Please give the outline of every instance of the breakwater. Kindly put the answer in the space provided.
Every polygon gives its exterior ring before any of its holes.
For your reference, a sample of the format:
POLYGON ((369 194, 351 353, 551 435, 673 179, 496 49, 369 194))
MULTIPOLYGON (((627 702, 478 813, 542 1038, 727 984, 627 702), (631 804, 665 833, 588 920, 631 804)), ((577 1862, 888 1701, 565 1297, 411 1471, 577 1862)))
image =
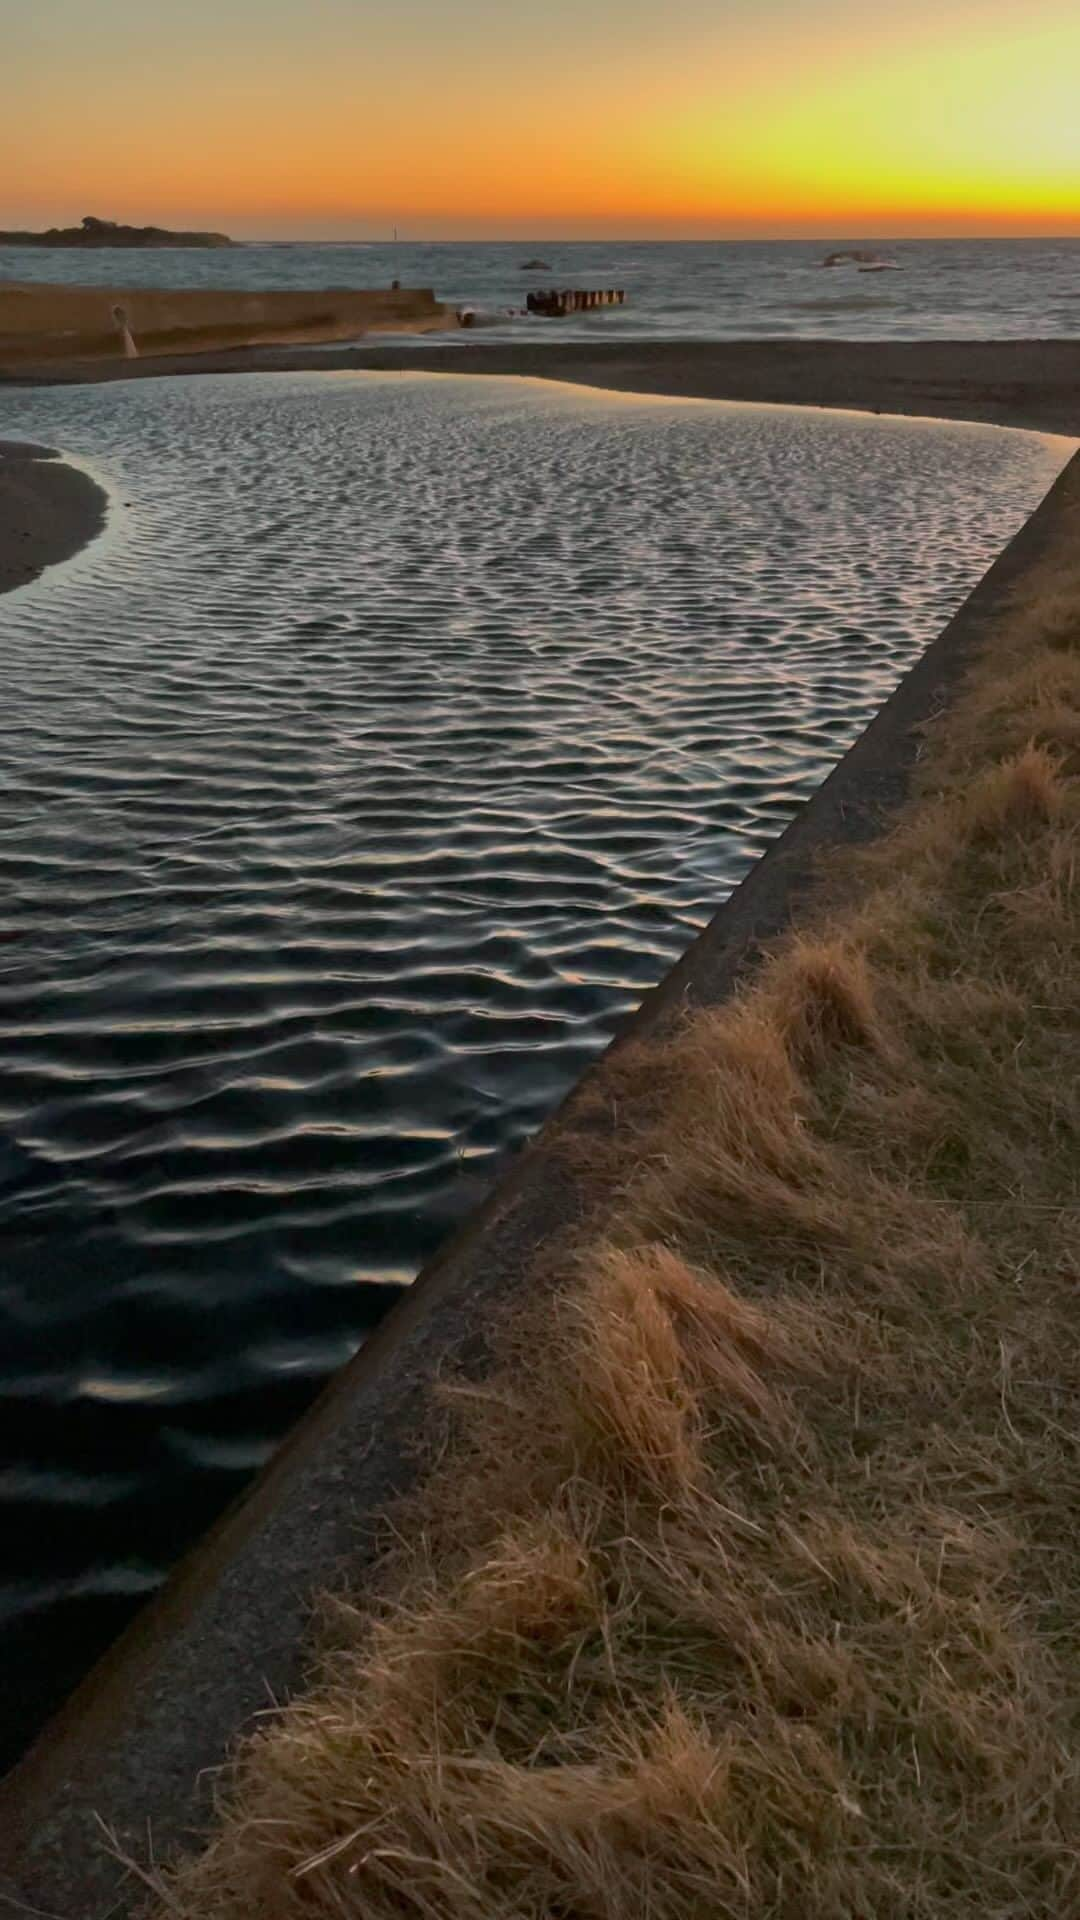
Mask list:
POLYGON ((420 331, 458 325, 454 311, 440 303, 430 288, 334 289, 299 291, 66 285, 27 281, 0 283, 0 370, 16 370, 42 363, 195 353, 262 345, 346 341, 371 332, 420 331))
POLYGON ((625 303, 625 290, 610 289, 564 289, 534 290, 528 293, 526 303, 528 312, 542 317, 559 318, 607 307, 622 307, 625 303))

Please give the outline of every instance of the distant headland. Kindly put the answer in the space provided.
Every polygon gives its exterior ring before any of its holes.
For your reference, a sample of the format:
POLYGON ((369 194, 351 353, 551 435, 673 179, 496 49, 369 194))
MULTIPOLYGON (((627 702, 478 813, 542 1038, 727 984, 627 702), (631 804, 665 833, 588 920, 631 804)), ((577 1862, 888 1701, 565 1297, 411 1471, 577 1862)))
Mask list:
POLYGON ((237 244, 226 235, 214 232, 172 231, 154 226, 137 227, 86 216, 79 227, 51 228, 42 232, 20 231, 0 231, 0 246, 30 246, 76 248, 228 247, 237 244))

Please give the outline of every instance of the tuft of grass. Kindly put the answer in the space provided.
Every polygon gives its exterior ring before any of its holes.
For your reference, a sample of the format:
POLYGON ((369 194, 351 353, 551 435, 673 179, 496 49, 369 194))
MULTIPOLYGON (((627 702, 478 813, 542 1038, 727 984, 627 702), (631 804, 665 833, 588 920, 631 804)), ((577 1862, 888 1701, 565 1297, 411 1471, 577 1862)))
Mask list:
POLYGON ((838 1046, 869 1047, 881 1046, 883 1035, 875 1004, 872 980, 864 955, 858 947, 836 938, 793 936, 771 971, 768 1012, 793 1062, 802 1070, 824 1065, 838 1046))
POLYGON ((209 1845, 157 1883, 153 1911, 192 1920, 713 1920, 1016 1920, 1080 1912, 1080 1555, 1073 1523, 1080 1491, 1078 1299, 1080 1171, 1080 559, 1039 605, 1017 604, 987 648, 957 705, 928 731, 915 799, 885 841, 844 861, 823 916, 793 933, 733 1000, 621 1054, 609 1145, 584 1106, 565 1146, 593 1177, 593 1216, 540 1314, 508 1323, 496 1376, 455 1396, 453 1443, 398 1521, 380 1592, 337 1601, 311 1686, 239 1748, 209 1845))

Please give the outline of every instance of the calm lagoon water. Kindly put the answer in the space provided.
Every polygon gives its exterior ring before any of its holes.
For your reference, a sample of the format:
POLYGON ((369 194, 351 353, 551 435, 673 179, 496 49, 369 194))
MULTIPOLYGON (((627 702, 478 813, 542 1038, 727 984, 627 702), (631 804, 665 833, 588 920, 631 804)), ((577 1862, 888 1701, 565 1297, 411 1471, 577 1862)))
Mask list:
POLYGON ((988 428, 605 395, 537 383, 389 375, 265 376, 6 394, 3 432, 57 444, 101 475, 114 499, 107 535, 66 567, 0 601, 5 698, 0 726, 0 1515, 6 1548, 0 1622, 14 1743, 223 1504, 612 1033, 832 765, 1051 483, 1070 445, 988 428))

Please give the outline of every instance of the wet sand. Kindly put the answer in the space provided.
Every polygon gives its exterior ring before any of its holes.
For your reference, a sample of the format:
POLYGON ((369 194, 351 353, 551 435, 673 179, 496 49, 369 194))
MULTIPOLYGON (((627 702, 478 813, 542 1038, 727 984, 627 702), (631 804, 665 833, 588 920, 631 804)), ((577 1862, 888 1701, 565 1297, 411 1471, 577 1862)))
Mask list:
POLYGON ((29 443, 0 440, 0 594, 34 580, 44 568, 71 557, 102 530, 106 516, 107 496, 88 476, 61 461, 54 450, 29 443))
POLYGON ((1080 435, 1080 340, 886 342, 805 340, 689 341, 546 341, 534 335, 508 344, 461 338, 423 345, 371 345, 315 351, 302 347, 158 356, 147 362, 112 359, 90 364, 27 365, 11 377, 28 383, 153 377, 168 374, 286 370, 389 369, 540 377, 626 392, 816 406, 983 422, 1042 431, 1080 435))

